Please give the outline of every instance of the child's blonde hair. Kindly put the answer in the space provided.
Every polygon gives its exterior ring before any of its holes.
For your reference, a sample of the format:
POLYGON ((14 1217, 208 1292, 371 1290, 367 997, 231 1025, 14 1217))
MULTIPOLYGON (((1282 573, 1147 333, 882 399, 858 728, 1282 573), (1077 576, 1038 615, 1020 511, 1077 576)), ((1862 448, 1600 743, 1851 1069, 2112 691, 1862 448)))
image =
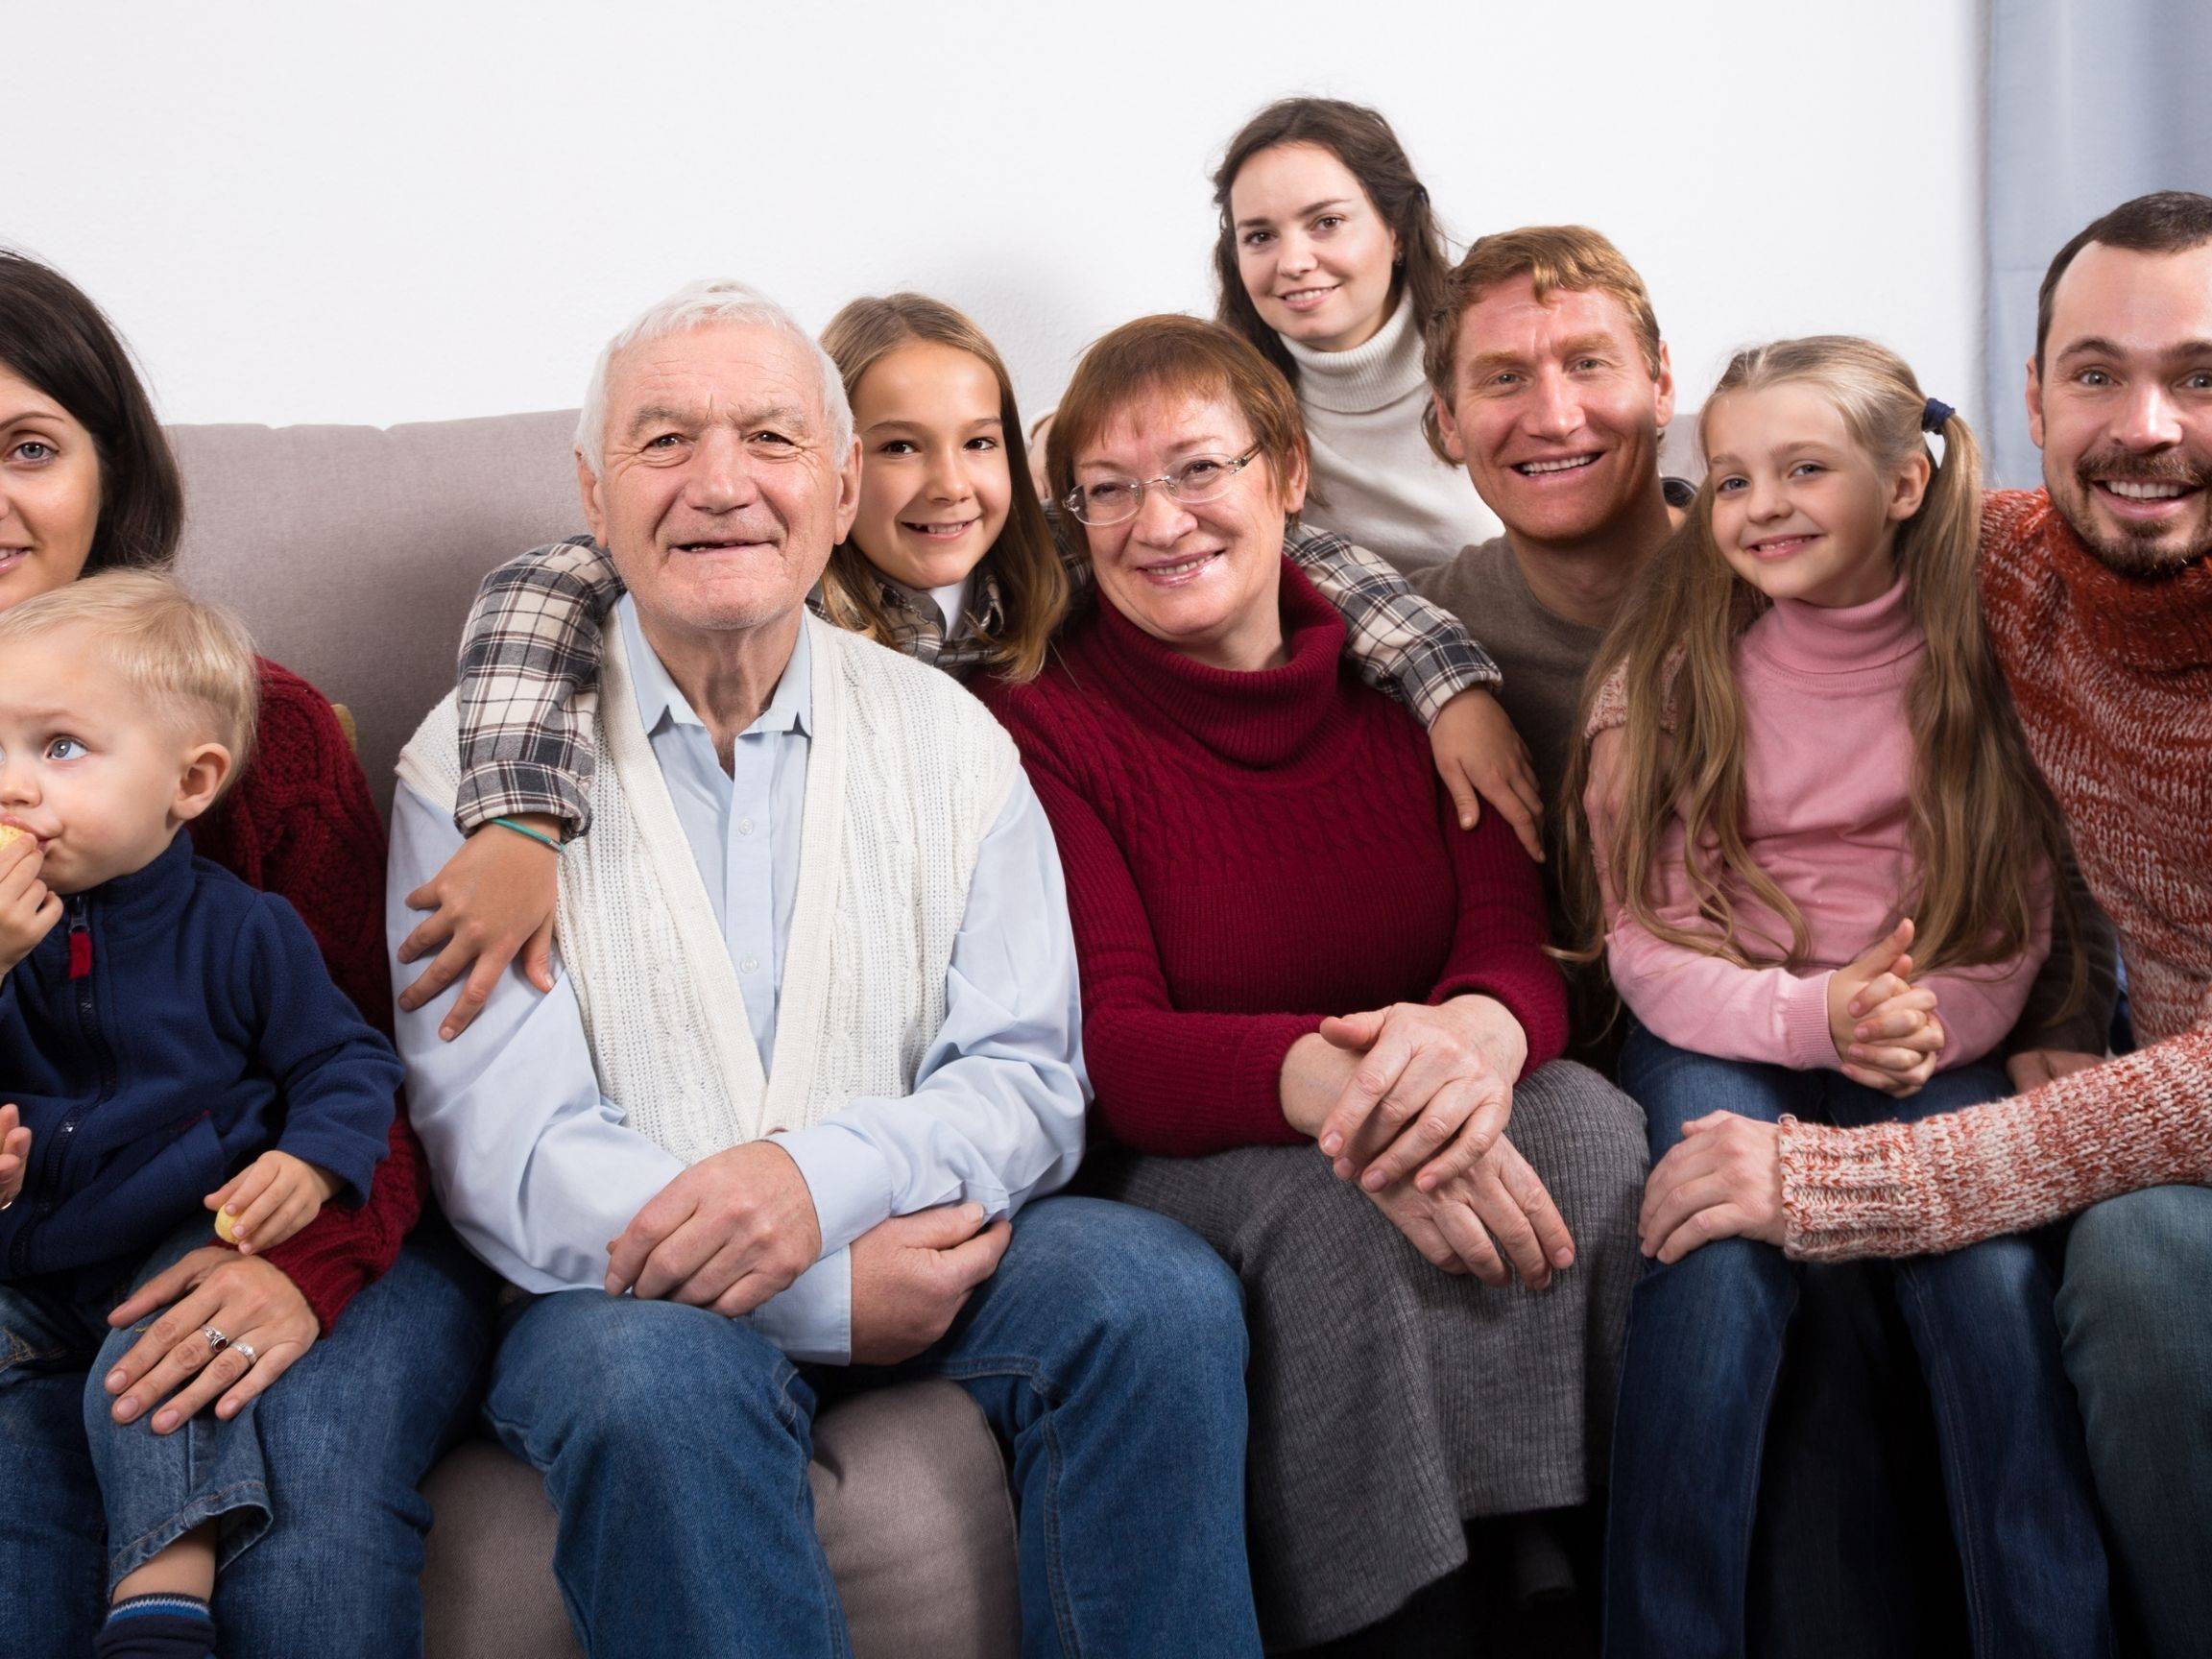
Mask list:
POLYGON ((150 571, 118 569, 90 575, 0 612, 0 659, 9 648, 81 624, 92 632, 104 656, 148 704, 182 714, 191 721, 190 733, 224 745, 233 759, 225 787, 242 772, 253 741, 259 703, 259 671, 254 648, 245 625, 228 609, 193 599, 173 578, 150 571))
MULTIPOLYGON (((1927 648, 1907 692, 1914 757, 1908 841, 1917 888, 1900 896, 1896 913, 1915 918, 1914 964, 1923 971, 1995 963, 2019 954, 2034 930, 2043 895, 2050 894, 2068 939, 2073 928, 2057 880, 2064 846, 2060 818, 2031 758, 1983 625, 1978 585, 1981 477, 1978 445, 1964 421, 1951 412, 1935 428, 1945 442, 1939 464, 1928 453, 1922 422, 1931 406, 1908 365, 1889 349, 1857 337, 1816 335, 1739 351, 1719 379, 1702 419, 1726 396, 1786 384, 1809 385, 1833 402, 1852 439, 1886 474, 1924 455, 1933 469, 1919 512, 1897 527, 1894 554, 1927 648)), ((1680 529, 1640 576, 1585 683, 1580 731, 1586 731, 1599 690, 1614 669, 1625 670, 1626 711, 1611 866, 1627 915, 1658 937, 1738 963, 1804 966, 1810 938, 1800 912, 1749 854, 1743 835, 1745 719, 1732 662, 1736 639, 1771 603, 1729 566, 1712 537, 1713 480, 1708 477, 1680 529), (1700 926, 1687 929, 1661 918, 1652 900, 1663 837, 1677 813, 1686 830, 1680 854, 1698 902, 1700 926), (1755 895, 1790 928, 1788 941, 1743 939, 1731 892, 1755 895)), ((1588 743, 1579 743, 1570 765, 1564 802, 1571 908, 1582 961, 1602 955, 1603 917, 1583 800, 1589 775, 1588 743)))

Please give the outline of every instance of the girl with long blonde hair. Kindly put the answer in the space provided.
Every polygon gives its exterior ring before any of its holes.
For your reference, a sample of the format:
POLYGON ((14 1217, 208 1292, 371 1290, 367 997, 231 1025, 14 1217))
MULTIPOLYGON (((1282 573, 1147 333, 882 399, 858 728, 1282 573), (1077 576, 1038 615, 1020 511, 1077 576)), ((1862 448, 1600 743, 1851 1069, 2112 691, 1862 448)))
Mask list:
MULTIPOLYGON (((1857 338, 1822 335, 1748 349, 1731 360, 1701 418, 1710 472, 1685 525, 1650 566, 1599 656, 1584 701, 1589 743, 1569 773, 1571 878, 1581 917, 1632 1020, 1620 1081, 1645 1106, 1654 1159, 1716 1111, 1855 1123, 1945 1113, 2008 1092, 1993 1051, 2016 1021, 2050 945, 2062 830, 2020 736, 1978 612, 1980 462, 1972 432, 1888 349, 1857 338)), ((1797 1268, 1770 1245, 1737 1238, 1699 1249, 1670 1239, 1635 1291, 1616 1433, 1607 1554, 1609 1655, 1742 1653, 1745 1581, 1763 1433, 1797 1290, 1797 1268)), ((2005 1238, 1897 1267, 1901 1308, 1929 1379, 1978 1653, 2104 1653, 2109 1643, 2105 1577, 2078 1419, 2060 1364, 2049 1276, 2028 1240, 2005 1238)))

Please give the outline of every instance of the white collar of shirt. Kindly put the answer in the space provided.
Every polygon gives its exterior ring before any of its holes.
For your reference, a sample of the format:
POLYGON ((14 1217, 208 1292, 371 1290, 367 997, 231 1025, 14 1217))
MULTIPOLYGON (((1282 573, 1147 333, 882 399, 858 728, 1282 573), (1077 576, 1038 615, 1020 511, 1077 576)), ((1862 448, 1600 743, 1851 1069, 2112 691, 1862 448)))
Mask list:
POLYGON ((957 582, 934 589, 916 589, 887 576, 885 580, 917 603, 928 604, 936 610, 942 618, 944 638, 950 643, 964 632, 967 604, 974 578, 972 573, 957 582))
MULTIPOLYGON (((634 689, 637 715, 649 736, 670 724, 707 729, 646 639, 633 595, 624 594, 613 610, 623 633, 634 689)), ((810 646, 806 623, 803 614, 793 652, 767 706, 743 734, 797 732, 810 736, 811 719, 810 646)))

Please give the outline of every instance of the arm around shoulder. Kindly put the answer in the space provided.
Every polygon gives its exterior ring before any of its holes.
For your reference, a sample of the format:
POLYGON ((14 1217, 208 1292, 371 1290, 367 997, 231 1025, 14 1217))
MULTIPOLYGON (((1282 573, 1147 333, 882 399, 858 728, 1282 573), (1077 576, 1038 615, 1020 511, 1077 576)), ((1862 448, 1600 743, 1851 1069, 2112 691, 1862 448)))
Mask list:
POLYGON ((458 663, 462 776, 453 820, 465 833, 499 816, 549 815, 583 832, 589 827, 589 785, 595 762, 580 700, 596 687, 602 650, 601 616, 623 591, 611 559, 586 537, 531 550, 488 574, 466 625, 458 663))
POLYGON ((1503 682, 1497 665, 1455 616, 1419 595, 1388 563, 1336 534, 1301 528, 1286 538, 1286 552, 1346 620, 1346 649, 1365 682, 1399 697, 1426 727, 1456 694, 1469 688, 1494 688, 1503 682))

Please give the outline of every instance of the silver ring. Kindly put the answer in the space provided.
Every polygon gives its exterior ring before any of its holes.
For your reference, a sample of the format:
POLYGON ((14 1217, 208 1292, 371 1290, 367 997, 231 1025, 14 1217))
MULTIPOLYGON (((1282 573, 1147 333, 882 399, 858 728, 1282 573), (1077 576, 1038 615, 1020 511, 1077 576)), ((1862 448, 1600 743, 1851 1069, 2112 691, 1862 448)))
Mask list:
POLYGON ((207 1345, 211 1356, 220 1353, 229 1345, 229 1339, 215 1327, 210 1326, 204 1329, 202 1334, 207 1345))
POLYGON ((235 1352, 244 1356, 249 1369, 258 1359, 257 1352, 250 1343, 240 1340, 228 1345, 235 1352))

